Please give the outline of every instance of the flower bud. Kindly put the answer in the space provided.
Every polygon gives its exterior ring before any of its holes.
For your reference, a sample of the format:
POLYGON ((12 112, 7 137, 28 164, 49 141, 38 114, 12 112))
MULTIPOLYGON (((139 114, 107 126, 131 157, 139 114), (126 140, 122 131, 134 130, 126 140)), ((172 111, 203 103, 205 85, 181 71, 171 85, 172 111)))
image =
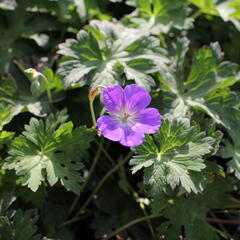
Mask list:
POLYGON ((90 102, 93 102, 95 98, 98 93, 99 88, 97 87, 93 88, 92 88, 89 93, 88 97, 90 102))
POLYGON ((32 68, 31 68, 24 70, 24 72, 26 76, 30 81, 34 81, 38 79, 41 75, 41 73, 32 68))

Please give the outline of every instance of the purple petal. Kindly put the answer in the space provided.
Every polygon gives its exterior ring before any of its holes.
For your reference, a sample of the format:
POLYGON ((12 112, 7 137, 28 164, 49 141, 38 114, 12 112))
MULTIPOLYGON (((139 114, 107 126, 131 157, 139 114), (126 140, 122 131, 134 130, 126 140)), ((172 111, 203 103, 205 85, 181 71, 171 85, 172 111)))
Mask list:
POLYGON ((114 86, 112 86, 105 89, 103 93, 105 109, 106 107, 107 111, 114 114, 119 112, 124 102, 124 93, 122 87, 118 85, 114 86))
POLYGON ((126 86, 124 90, 125 100, 127 107, 129 111, 135 111, 143 109, 148 106, 151 101, 151 97, 149 93, 144 89, 135 84, 131 84, 127 86, 126 86))
POLYGON ((121 144, 128 147, 133 147, 141 144, 144 140, 144 134, 133 131, 130 127, 126 126, 124 128, 123 127, 124 133, 120 141, 121 144))
POLYGON ((123 130, 120 126, 119 121, 116 117, 110 116, 108 116, 104 115, 106 116, 101 116, 97 121, 97 125, 99 130, 103 135, 104 137, 109 139, 113 141, 120 141, 123 135, 123 130))
POLYGON ((145 108, 147 109, 143 109, 138 112, 138 116, 135 119, 136 122, 133 127, 132 125, 132 130, 137 132, 142 133, 152 134, 158 131, 159 128, 161 124, 161 117, 159 111, 155 108, 145 108))

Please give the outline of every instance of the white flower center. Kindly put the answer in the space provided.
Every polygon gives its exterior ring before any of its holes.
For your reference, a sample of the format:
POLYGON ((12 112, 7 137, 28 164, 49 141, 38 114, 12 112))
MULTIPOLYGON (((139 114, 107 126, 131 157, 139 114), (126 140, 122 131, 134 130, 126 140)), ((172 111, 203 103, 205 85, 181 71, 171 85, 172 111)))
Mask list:
POLYGON ((122 109, 117 116, 120 120, 122 123, 126 124, 130 124, 134 122, 135 114, 136 113, 130 113, 127 111, 125 110, 127 109, 122 109))

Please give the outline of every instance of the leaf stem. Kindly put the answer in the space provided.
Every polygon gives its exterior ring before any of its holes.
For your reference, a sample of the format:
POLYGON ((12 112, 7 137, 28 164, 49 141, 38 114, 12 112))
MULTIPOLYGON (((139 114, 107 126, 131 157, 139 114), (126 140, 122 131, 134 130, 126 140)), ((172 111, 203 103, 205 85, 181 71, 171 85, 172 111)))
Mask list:
MULTIPOLYGON (((98 145, 99 147, 94 159, 92 165, 90 169, 89 174, 87 178, 83 184, 81 189, 81 193, 82 193, 87 185, 92 176, 98 161, 100 157, 101 153, 103 149, 103 140, 105 139, 101 138, 100 143, 98 143, 98 145)), ((76 197, 71 206, 68 213, 70 215, 73 211, 77 204, 77 203, 79 200, 81 194, 80 195, 76 197)))
POLYGON ((94 197, 95 195, 106 181, 113 173, 127 161, 131 157, 133 153, 131 152, 121 161, 119 161, 119 163, 109 171, 107 173, 101 180, 92 192, 89 197, 83 204, 81 208, 79 210, 75 217, 79 216, 86 207, 87 209, 87 207, 94 197))
POLYGON ((200 9, 196 11, 190 18, 196 19, 198 17, 202 14, 201 10, 200 9))
MULTIPOLYGON (((219 222, 217 223, 220 229, 227 234, 228 238, 231 239, 231 236, 224 226, 221 222, 219 222)), ((210 213, 211 217, 213 217, 213 219, 216 219, 216 215, 212 213, 210 213)))
POLYGON ((96 121, 94 109, 93 105, 93 101, 89 101, 89 103, 91 115, 93 126, 91 127, 96 128, 96 121))
POLYGON ((48 101, 51 106, 53 102, 52 101, 52 97, 49 83, 47 78, 41 73, 40 74, 44 80, 46 84, 47 88, 47 91, 48 101))
POLYGON ((73 222, 81 220, 86 218, 94 214, 92 213, 87 214, 82 216, 80 216, 76 218, 71 219, 62 223, 59 227, 60 228, 61 228, 72 223, 73 222))
POLYGON ((107 240, 111 238, 117 234, 134 225, 140 222, 160 217, 162 215, 148 215, 150 216, 146 216, 135 219, 120 227, 111 233, 105 238, 102 240, 107 240))
MULTIPOLYGON (((105 149, 103 147, 102 151, 105 155, 108 160, 113 164, 115 165, 115 162, 105 149)), ((97 141, 95 141, 98 146, 100 146, 100 143, 97 141)))

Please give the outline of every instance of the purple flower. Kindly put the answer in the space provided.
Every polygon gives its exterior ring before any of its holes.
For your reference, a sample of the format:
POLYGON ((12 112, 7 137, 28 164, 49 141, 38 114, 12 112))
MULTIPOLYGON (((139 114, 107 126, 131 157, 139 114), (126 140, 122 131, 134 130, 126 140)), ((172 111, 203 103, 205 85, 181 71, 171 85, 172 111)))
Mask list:
POLYGON ((144 89, 135 84, 132 84, 125 87, 123 90, 121 86, 111 86, 105 89, 103 93, 104 100, 104 104, 106 109, 110 115, 105 115, 98 118, 97 123, 98 128, 102 135, 107 138, 113 141, 119 141, 122 145, 130 147, 136 146, 140 144, 144 141, 144 134, 152 134, 156 132, 159 128, 161 124, 161 119, 160 114, 158 110, 154 108, 145 108, 150 104, 151 98, 148 92, 144 89))

